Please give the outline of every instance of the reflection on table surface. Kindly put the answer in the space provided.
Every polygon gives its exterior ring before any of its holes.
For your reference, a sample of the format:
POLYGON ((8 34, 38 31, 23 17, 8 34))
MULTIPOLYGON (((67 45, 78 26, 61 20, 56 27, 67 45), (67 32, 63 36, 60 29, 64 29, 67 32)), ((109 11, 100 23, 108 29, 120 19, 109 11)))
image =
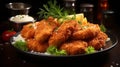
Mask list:
MULTIPOLYGON (((105 53, 100 54, 92 56, 90 56, 83 58, 85 57, 81 58, 81 57, 76 59, 76 58, 67 59, 63 61, 62 59, 57 59, 49 60, 49 58, 43 58, 45 59, 39 58, 40 59, 29 57, 26 55, 24 55, 16 51, 17 50, 13 48, 9 42, 5 42, 1 40, 0 41, 0 67, 9 67, 7 66, 16 67, 18 66, 23 67, 37 67, 42 65, 43 67, 43 65, 46 66, 70 66, 68 65, 73 66, 80 66, 84 67, 82 66, 86 67, 90 66, 97 67, 119 67, 120 65, 120 54, 119 50, 120 48, 120 44, 118 41, 118 44, 111 50, 105 53)), ((120 40, 120 36, 119 27, 117 25, 113 25, 111 29, 110 27, 109 30, 111 30, 118 38, 119 42, 120 40)), ((1 28, 5 26, 7 27, 5 28, 10 28, 8 27, 7 26, 7 22, 3 23, 1 26, 0 24, 1 32, 4 30, 6 30, 1 28)))

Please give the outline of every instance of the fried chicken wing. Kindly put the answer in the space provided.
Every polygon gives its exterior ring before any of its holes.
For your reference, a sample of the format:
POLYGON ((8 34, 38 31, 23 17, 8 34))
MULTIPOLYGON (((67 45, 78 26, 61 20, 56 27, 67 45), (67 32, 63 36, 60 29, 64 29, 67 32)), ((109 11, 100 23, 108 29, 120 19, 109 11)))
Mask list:
POLYGON ((91 46, 93 46, 96 50, 100 50, 99 49, 104 47, 105 45, 105 43, 108 37, 106 33, 102 32, 98 33, 98 35, 87 43, 91 46))
POLYGON ((51 35, 53 36, 50 36, 49 43, 48 41, 49 45, 53 45, 58 47, 70 37, 77 23, 76 21, 71 20, 69 21, 64 22, 56 31, 53 31, 55 32, 51 35))
POLYGON ((27 46, 30 51, 33 51, 31 50, 38 52, 45 52, 48 47, 48 44, 46 43, 41 43, 37 41, 34 39, 28 39, 27 42, 27 46))
POLYGON ((58 18, 54 18, 50 16, 50 18, 49 16, 47 20, 52 27, 56 27, 55 28, 60 26, 60 24, 57 19, 58 18))
POLYGON ((43 20, 41 21, 37 24, 37 28, 36 28, 34 37, 37 41, 41 42, 45 42, 48 38, 49 40, 49 37, 57 26, 57 25, 53 23, 56 21, 53 20, 52 22, 52 20, 48 22, 47 20, 43 20))
POLYGON ((37 22, 33 24, 33 23, 28 24, 23 26, 23 28, 20 33, 23 38, 25 38, 26 42, 27 42, 27 46, 30 51, 43 52, 43 53, 46 52, 47 48, 50 46, 55 46, 59 49, 61 50, 65 50, 66 51, 68 55, 72 55, 83 54, 86 52, 86 48, 89 46, 92 46, 96 49, 94 50, 99 50, 105 46, 105 43, 108 37, 107 34, 101 31, 99 25, 97 24, 90 23, 86 21, 87 19, 82 20, 82 23, 78 22, 80 21, 72 20, 65 20, 61 25, 56 18, 50 17, 48 19, 44 19, 37 22))
POLYGON ((87 42, 78 40, 76 41, 67 42, 61 45, 60 49, 65 50, 66 51, 68 55, 73 55, 85 53, 85 49, 86 49, 88 45, 87 42))
POLYGON ((96 36, 98 36, 96 35, 100 32, 100 28, 99 25, 95 24, 86 24, 88 25, 84 25, 80 26, 82 27, 82 29, 74 32, 72 38, 78 40, 78 39, 82 40, 91 39, 89 38, 94 38, 96 36))
POLYGON ((35 37, 34 36, 35 30, 32 23, 30 23, 28 24, 23 26, 23 27, 20 33, 22 37, 24 37, 26 39, 35 37))

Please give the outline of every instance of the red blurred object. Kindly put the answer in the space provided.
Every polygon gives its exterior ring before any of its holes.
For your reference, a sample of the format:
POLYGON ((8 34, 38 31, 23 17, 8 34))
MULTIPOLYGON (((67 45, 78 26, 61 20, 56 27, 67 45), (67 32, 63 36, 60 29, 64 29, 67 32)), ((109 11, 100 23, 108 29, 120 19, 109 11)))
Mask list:
POLYGON ((109 0, 100 0, 100 3, 99 4, 101 9, 103 10, 107 10, 109 6, 108 1, 109 0))
POLYGON ((108 0, 98 0, 98 9, 97 20, 100 21, 102 20, 103 11, 105 11, 109 9, 109 5, 108 0))
POLYGON ((11 30, 7 30, 3 32, 2 35, 2 40, 5 41, 9 41, 11 39, 9 38, 16 34, 16 32, 11 30))

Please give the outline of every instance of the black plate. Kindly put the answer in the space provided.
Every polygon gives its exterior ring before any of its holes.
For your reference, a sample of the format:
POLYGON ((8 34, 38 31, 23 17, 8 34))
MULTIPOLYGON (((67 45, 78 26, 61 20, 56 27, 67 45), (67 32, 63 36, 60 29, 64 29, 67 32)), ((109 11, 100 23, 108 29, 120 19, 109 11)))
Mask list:
POLYGON ((70 55, 66 56, 56 56, 52 55, 38 54, 29 52, 23 51, 17 48, 12 45, 13 39, 13 37, 15 37, 21 33, 18 33, 10 39, 11 45, 18 51, 23 54, 25 55, 23 56, 28 56, 33 58, 37 58, 38 60, 38 58, 45 59, 57 59, 55 58, 60 59, 67 59, 80 58, 84 57, 95 56, 101 54, 103 54, 110 50, 117 45, 118 41, 117 37, 115 36, 116 35, 111 32, 110 31, 106 32, 110 39, 110 41, 106 42, 106 45, 104 49, 91 54, 84 54, 76 55, 72 55, 68 56, 70 55))

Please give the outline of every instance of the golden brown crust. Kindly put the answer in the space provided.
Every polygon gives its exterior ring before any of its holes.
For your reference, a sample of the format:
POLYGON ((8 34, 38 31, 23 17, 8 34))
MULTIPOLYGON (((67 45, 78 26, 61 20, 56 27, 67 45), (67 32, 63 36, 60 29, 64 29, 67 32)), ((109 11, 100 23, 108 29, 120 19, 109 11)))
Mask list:
POLYGON ((65 50, 68 54, 69 55, 74 55, 81 54, 85 53, 85 49, 86 49, 88 45, 87 42, 79 40, 75 41, 72 41, 67 43, 67 42, 63 44, 62 45, 60 48, 60 49, 65 50))
POLYGON ((32 50, 34 51, 41 52, 45 52, 48 47, 52 45, 52 46, 56 46, 59 49, 65 50, 66 51, 68 55, 74 55, 81 54, 85 53, 85 49, 89 46, 92 46, 96 49, 94 50, 98 50, 104 47, 105 45, 106 39, 108 38, 107 34, 101 31, 99 25, 97 24, 88 23, 80 24, 76 21, 74 20, 68 20, 64 22, 60 25, 58 21, 56 21, 58 20, 52 17, 47 18, 49 19, 44 19, 40 21, 35 23, 35 27, 34 29, 33 24, 29 24, 25 25, 21 31, 21 36, 25 38, 27 42, 27 46, 30 51, 32 50))
POLYGON ((99 49, 104 47, 105 45, 105 43, 108 37, 104 32, 99 32, 101 33, 97 33, 99 34, 94 38, 88 42, 89 46, 93 46, 96 50, 100 50, 99 49))
POLYGON ((34 37, 37 41, 42 42, 46 41, 52 33, 53 29, 52 26, 50 26, 48 22, 45 21, 47 20, 43 20, 41 21, 37 24, 37 28, 36 28, 34 37))
POLYGON ((20 33, 22 37, 24 37, 26 39, 33 38, 34 36, 35 30, 32 24, 33 23, 29 23, 29 24, 23 26, 23 27, 20 33))
POLYGON ((58 29, 59 30, 55 31, 54 32, 50 38, 48 43, 50 44, 48 45, 53 45, 58 47, 70 37, 77 23, 76 21, 70 20, 71 21, 67 21, 62 24, 58 29))
POLYGON ((90 24, 81 26, 82 28, 82 29, 74 32, 73 35, 73 39, 79 40, 77 39, 84 40, 85 40, 93 38, 96 36, 97 36, 97 35, 100 31, 99 25, 95 24, 90 24))
POLYGON ((38 52, 45 52, 48 47, 48 44, 46 43, 40 43, 34 39, 28 39, 27 42, 27 46, 30 51, 33 51, 31 50, 38 52))
POLYGON ((53 32, 54 30, 58 25, 57 26, 57 21, 55 21, 55 19, 50 18, 52 19, 48 18, 50 19, 44 20, 46 19, 39 21, 40 22, 36 24, 37 28, 36 28, 34 37, 37 41, 42 42, 44 42, 48 40, 50 36, 53 32))

